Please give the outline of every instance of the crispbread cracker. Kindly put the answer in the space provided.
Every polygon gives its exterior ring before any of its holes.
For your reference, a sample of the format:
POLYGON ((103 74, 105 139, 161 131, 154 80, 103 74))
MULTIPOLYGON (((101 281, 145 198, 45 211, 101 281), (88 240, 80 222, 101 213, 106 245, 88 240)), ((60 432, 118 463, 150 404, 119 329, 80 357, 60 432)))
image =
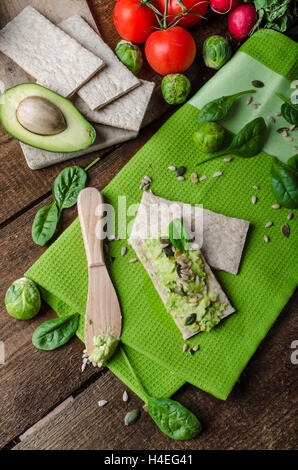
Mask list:
POLYGON ((137 88, 101 109, 97 111, 91 111, 85 102, 78 96, 74 97, 74 104, 86 117, 89 121, 107 125, 128 130, 139 131, 141 126, 147 109, 154 89, 155 83, 141 80, 141 85, 137 88))
POLYGON ((123 64, 120 61, 108 45, 102 39, 80 16, 76 15, 69 18, 59 24, 60 28, 79 42, 83 46, 92 53, 101 58, 105 64, 105 69, 93 78, 78 91, 78 95, 87 105, 93 111, 102 107, 115 100, 129 91, 139 86, 140 82, 134 74, 123 64))
POLYGON ((104 66, 104 61, 85 48, 29 5, 0 31, 0 50, 14 61, 41 84, 66 97, 72 96, 77 90, 89 80, 104 66))
MULTIPOLYGON (((248 221, 219 214, 212 211, 180 202, 170 201, 157 196, 150 192, 144 192, 140 207, 134 223, 130 239, 144 239, 146 235, 143 230, 146 225, 144 218, 144 211, 140 210, 142 205, 149 210, 150 206, 156 206, 161 212, 161 222, 168 223, 165 219, 167 210, 163 212, 163 206, 175 208, 173 214, 179 209, 186 214, 191 214, 191 220, 184 220, 187 226, 194 226, 195 218, 202 231, 202 243, 201 247, 204 255, 208 263, 212 268, 225 271, 234 274, 238 273, 239 267, 249 225, 248 221)), ((159 233, 159 226, 150 224, 151 237, 158 237, 159 233)))

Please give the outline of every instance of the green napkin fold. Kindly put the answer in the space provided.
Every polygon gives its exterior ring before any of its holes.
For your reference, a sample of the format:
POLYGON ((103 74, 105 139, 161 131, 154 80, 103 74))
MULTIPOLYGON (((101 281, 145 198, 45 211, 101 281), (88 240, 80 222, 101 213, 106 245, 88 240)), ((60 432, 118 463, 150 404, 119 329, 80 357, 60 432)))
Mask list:
MULTIPOLYGON (((127 207, 140 201, 142 195, 138 188, 143 177, 147 174, 153 179, 152 188, 155 194, 169 199, 195 204, 202 203, 206 209, 251 221, 251 227, 243 256, 242 266, 238 275, 221 272, 215 274, 237 312, 209 333, 200 334, 189 341, 189 345, 200 344, 201 349, 193 356, 182 351, 184 342, 178 329, 166 311, 149 277, 140 263, 129 264, 128 260, 135 256, 131 248, 123 258, 120 254, 122 246, 127 246, 127 239, 111 243, 111 255, 116 258, 109 268, 119 297, 124 318, 122 340, 126 346, 131 361, 148 392, 155 396, 170 396, 187 381, 221 399, 226 399, 242 371, 293 292, 298 280, 298 268, 294 261, 297 257, 298 235, 297 210, 292 220, 287 220, 288 209, 273 210, 271 206, 275 201, 270 188, 269 178, 272 156, 264 152, 252 159, 242 159, 235 157, 231 163, 226 163, 221 159, 207 163, 196 169, 196 163, 204 158, 193 144, 192 136, 197 127, 198 110, 194 99, 178 110, 131 160, 103 191, 106 201, 113 205, 117 215, 118 205, 118 196, 126 196, 127 207), (180 182, 167 168, 171 165, 187 167, 186 181, 180 182), (190 174, 195 171, 207 176, 206 180, 195 185, 190 181, 190 174), (279 228, 285 221, 289 223, 291 231, 289 238, 283 237, 279 228), (223 177, 211 178, 216 171, 223 171, 223 177), (253 193, 259 198, 256 206, 251 203, 253 193), (273 227, 265 230, 265 225, 271 219, 274 223, 273 227), (270 238, 270 243, 265 243, 263 238, 266 233, 270 238), (258 185, 261 189, 255 193, 252 185, 258 185)), ((81 313, 81 323, 78 335, 83 340, 83 326, 87 292, 88 275, 86 257, 79 223, 77 219, 25 274, 41 287, 43 299, 60 315, 76 312, 81 313)), ((297 76, 297 46, 294 42, 277 32, 261 30, 245 43, 225 67, 222 80, 232 82, 234 65, 238 54, 246 54, 266 67, 274 78, 277 74, 286 80, 290 91, 290 81, 297 76)), ((120 351, 109 363, 109 368, 142 398, 142 393, 126 366, 123 356, 120 351)), ((239 83, 239 90, 249 89, 251 84, 239 83)), ((235 115, 239 128, 244 124, 235 115)), ((205 88, 195 95, 199 99, 205 88)), ((134 217, 127 215, 127 219, 130 223, 134 217)))

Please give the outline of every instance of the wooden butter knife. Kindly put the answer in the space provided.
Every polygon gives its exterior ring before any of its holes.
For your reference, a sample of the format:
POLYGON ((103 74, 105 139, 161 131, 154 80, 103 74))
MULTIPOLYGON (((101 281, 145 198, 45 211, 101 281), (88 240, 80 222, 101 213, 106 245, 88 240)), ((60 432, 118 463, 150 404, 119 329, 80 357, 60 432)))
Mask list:
POLYGON ((120 339, 122 326, 122 319, 119 301, 105 264, 103 248, 103 205, 104 201, 100 192, 95 188, 86 188, 80 192, 78 199, 78 211, 87 258, 89 279, 88 288, 88 294, 85 318, 85 343, 88 356, 91 356, 94 350, 94 338, 103 335, 113 336, 120 339))

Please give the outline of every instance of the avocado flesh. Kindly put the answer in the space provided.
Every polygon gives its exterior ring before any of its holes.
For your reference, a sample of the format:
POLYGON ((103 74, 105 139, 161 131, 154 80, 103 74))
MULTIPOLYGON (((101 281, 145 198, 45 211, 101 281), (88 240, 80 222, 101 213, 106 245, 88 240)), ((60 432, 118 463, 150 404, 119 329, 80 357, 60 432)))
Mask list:
POLYGON ((5 91, 0 100, 0 119, 4 127, 8 133, 18 140, 33 147, 52 152, 66 153, 75 152, 86 149, 94 143, 96 136, 96 132, 92 125, 87 121, 77 109, 69 100, 42 86, 28 83, 16 86, 5 91), (20 124, 17 118, 17 110, 21 102, 25 99, 33 96, 38 96, 49 101, 59 108, 65 119, 68 127, 57 135, 40 135, 29 131, 20 124))

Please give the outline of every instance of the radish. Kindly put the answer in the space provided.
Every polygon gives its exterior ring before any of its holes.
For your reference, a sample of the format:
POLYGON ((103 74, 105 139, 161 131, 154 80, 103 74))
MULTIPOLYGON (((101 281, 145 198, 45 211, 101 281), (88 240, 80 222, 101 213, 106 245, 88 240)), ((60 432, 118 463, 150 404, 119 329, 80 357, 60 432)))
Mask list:
POLYGON ((256 10, 254 6, 250 4, 244 4, 239 6, 229 14, 228 20, 228 24, 229 30, 232 36, 240 41, 241 40, 247 37, 255 24, 258 18, 256 10))
POLYGON ((217 13, 221 14, 225 14, 231 12, 238 4, 238 0, 210 0, 210 5, 212 10, 217 13))

